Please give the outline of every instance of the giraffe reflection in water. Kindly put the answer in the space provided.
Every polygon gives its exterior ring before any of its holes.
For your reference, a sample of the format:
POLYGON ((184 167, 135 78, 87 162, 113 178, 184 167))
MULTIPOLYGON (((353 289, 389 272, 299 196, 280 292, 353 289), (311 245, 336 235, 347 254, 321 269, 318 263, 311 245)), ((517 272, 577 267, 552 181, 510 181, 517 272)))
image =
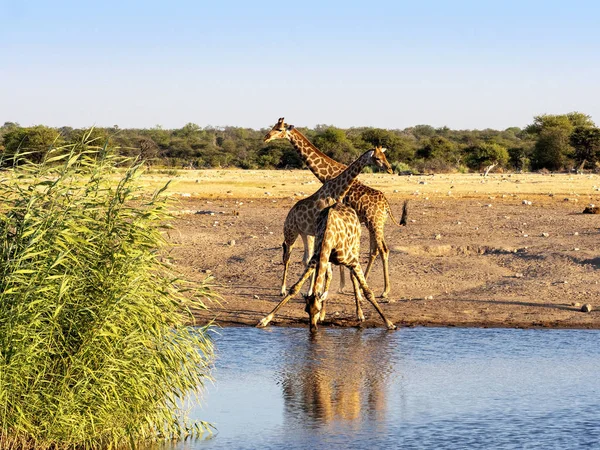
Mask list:
POLYGON ((362 419, 381 421, 385 417, 389 387, 392 380, 393 366, 389 358, 393 353, 393 340, 390 334, 383 330, 345 330, 343 337, 329 330, 321 330, 321 332, 311 334, 306 346, 299 347, 304 351, 291 352, 285 356, 282 373, 282 386, 286 421, 299 421, 303 424, 314 424, 325 425, 340 421, 348 422, 352 427, 359 425, 362 419))

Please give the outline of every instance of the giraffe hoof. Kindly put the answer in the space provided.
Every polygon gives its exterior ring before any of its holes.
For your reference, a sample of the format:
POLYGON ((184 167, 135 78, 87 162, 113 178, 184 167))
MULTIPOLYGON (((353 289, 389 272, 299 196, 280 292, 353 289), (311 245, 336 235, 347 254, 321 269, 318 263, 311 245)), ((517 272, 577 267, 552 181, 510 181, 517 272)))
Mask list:
POLYGON ((388 298, 388 294, 387 292, 383 292, 380 296, 380 298, 388 299, 386 298, 388 298))
POLYGON ((363 322, 365 321, 365 317, 364 314, 359 314, 358 317, 359 322, 363 322))
POLYGON ((389 331, 390 330, 396 330, 397 328, 397 326, 392 323, 388 323, 387 327, 389 331))
POLYGON ((267 326, 269 322, 270 321, 266 319, 268 318, 262 318, 264 319, 260 320, 256 326, 258 328, 263 328, 267 326))

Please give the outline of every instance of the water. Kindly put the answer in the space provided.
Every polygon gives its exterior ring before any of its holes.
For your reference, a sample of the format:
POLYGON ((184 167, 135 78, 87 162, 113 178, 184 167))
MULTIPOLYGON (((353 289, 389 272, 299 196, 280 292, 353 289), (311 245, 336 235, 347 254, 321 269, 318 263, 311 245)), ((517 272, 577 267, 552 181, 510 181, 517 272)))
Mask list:
POLYGON ((404 448, 460 449, 464 448, 549 449, 600 448, 600 332, 595 330, 523 330, 499 329, 415 328, 389 332, 383 329, 322 329, 313 337, 306 328, 269 328, 264 330, 249 328, 228 328, 220 330, 216 339, 218 354, 215 373, 216 383, 207 390, 202 407, 193 411, 192 416, 214 423, 219 431, 211 439, 179 444, 178 449, 265 449, 404 448))

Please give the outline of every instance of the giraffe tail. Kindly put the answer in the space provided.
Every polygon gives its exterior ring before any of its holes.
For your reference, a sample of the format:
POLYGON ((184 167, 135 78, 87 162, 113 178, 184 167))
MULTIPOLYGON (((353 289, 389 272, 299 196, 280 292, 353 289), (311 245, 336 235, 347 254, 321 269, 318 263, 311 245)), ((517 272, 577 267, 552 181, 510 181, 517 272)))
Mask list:
POLYGON ((390 205, 389 202, 387 204, 388 214, 394 223, 398 226, 406 226, 407 224, 408 208, 408 200, 405 200, 403 206, 402 215, 400 221, 398 222, 394 216, 390 205))

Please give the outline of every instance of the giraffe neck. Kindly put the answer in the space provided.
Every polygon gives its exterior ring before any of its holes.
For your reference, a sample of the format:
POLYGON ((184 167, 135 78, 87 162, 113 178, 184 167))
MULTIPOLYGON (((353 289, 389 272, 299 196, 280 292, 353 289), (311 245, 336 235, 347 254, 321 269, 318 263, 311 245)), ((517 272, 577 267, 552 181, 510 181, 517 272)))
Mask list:
POLYGON ((373 150, 370 150, 366 152, 343 171, 343 172, 333 179, 328 181, 322 188, 323 192, 322 198, 327 197, 331 198, 336 201, 340 201, 347 193, 357 176, 361 173, 362 169, 372 161, 373 150))
POLYGON ((288 139, 302 158, 308 167, 317 178, 322 182, 324 182, 337 176, 346 168, 346 166, 334 160, 323 153, 308 140, 301 132, 294 128, 288 135, 288 139))

